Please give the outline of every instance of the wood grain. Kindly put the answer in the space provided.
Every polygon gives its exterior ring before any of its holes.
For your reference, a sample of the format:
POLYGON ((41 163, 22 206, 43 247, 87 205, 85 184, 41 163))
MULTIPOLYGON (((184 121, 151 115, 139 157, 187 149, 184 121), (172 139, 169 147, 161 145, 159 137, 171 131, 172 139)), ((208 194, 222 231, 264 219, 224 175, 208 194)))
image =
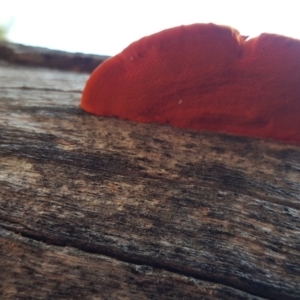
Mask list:
POLYGON ((0 211, 0 267, 0 294, 2 299, 28 298, 78 299, 210 299, 300 299, 300 147, 269 141, 178 129, 154 124, 139 124, 112 118, 96 117, 83 112, 79 107, 81 92, 88 75, 68 72, 3 65, 0 68, 0 211))

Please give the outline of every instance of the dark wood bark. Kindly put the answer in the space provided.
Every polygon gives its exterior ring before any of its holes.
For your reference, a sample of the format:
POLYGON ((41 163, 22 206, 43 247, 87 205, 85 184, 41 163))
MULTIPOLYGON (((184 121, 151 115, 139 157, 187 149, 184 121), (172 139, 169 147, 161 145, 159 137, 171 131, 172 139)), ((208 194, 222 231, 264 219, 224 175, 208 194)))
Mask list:
POLYGON ((88 75, 68 72, 3 65, 0 69, 0 266, 0 299, 32 298, 41 299, 240 299, 300 299, 300 147, 269 141, 220 134, 191 131, 153 124, 140 124, 108 117, 97 117, 83 112, 79 106, 81 92, 88 75))

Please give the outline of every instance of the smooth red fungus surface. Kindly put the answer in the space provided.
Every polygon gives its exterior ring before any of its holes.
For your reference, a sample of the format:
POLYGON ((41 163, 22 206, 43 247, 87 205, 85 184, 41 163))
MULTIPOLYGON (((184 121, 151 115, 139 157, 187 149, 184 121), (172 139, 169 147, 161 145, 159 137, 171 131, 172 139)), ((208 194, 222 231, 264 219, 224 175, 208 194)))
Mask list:
POLYGON ((170 124, 178 127, 230 133, 240 135, 275 139, 300 144, 300 40, 266 33, 248 41, 232 28, 210 24, 195 24, 172 28, 144 38, 132 44, 119 54, 106 61, 97 68, 90 77, 83 93, 81 107, 85 110, 96 115, 113 116, 140 122, 153 122, 170 124))

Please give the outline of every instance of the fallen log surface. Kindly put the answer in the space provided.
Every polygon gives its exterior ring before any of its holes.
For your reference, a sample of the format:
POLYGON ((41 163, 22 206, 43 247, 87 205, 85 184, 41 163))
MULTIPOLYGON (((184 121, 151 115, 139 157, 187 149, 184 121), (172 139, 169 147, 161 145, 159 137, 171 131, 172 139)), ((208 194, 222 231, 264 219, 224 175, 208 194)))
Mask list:
POLYGON ((0 67, 0 299, 28 298, 33 299, 237 299, 300 299, 300 147, 264 140, 180 129, 154 124, 140 124, 112 118, 91 116, 79 108, 81 93, 88 75, 70 72, 16 66, 9 63, 0 67))
POLYGON ((34 67, 43 67, 52 69, 67 70, 77 72, 91 72, 100 64, 105 60, 109 58, 109 56, 101 55, 95 55, 79 53, 72 53, 63 51, 55 50, 39 47, 33 47, 20 44, 12 43, 1 41, 0 44, 0 61, 4 61, 10 64, 20 65, 34 67))

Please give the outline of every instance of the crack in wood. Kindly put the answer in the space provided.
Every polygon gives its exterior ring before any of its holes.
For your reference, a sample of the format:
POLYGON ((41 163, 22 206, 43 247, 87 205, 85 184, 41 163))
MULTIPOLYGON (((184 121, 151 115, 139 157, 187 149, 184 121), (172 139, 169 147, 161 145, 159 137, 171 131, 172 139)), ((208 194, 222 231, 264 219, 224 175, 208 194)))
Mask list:
MULTIPOLYGON (((244 292, 250 296, 257 297, 263 299, 270 300, 271 298, 262 297, 259 293, 254 293, 253 290, 244 290, 239 286, 232 285, 228 284, 228 282, 220 280, 215 280, 212 278, 204 276, 199 276, 198 274, 191 272, 185 272, 177 268, 174 268, 162 263, 155 261, 148 262, 150 261, 142 257, 136 257, 128 256, 123 254, 118 251, 112 252, 113 248, 108 249, 95 246, 91 244, 90 245, 73 242, 71 241, 69 242, 58 240, 54 238, 49 238, 35 234, 32 230, 23 225, 22 226, 27 230, 32 232, 30 233, 23 231, 14 231, 2 225, 1 227, 6 229, 18 235, 18 234, 29 239, 44 243, 50 245, 61 247, 70 247, 75 248, 86 253, 104 256, 115 259, 122 262, 135 265, 135 269, 137 266, 154 268, 160 270, 164 270, 168 272, 180 275, 215 284, 219 284, 239 291, 244 292)), ((138 275, 138 271, 136 271, 138 275)))

